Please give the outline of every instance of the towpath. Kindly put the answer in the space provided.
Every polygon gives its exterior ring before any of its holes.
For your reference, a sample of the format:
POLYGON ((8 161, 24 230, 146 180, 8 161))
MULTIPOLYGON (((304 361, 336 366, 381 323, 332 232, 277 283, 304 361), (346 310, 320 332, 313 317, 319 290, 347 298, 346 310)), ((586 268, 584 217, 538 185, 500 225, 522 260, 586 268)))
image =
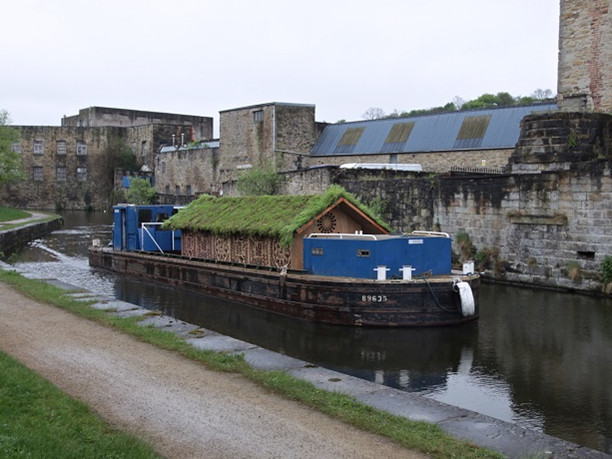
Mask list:
POLYGON ((161 455, 172 458, 223 457, 242 458, 264 457, 407 458, 424 456, 408 451, 385 439, 356 429, 296 403, 270 393, 238 375, 209 371, 202 365, 139 341, 129 336, 81 318, 57 308, 30 300, 0 282, 0 348, 52 382, 66 393, 86 403, 105 420, 150 442, 161 455))

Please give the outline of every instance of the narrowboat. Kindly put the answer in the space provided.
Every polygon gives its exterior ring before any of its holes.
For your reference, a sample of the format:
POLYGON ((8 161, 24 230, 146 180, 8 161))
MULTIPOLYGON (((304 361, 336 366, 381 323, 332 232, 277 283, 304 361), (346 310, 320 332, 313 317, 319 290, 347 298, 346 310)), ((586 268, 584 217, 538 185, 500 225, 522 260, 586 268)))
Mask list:
POLYGON ((89 265, 123 274, 199 291, 206 294, 304 320, 340 325, 392 327, 455 325, 478 319, 480 278, 470 263, 464 263, 463 270, 451 270, 452 241, 447 233, 424 231, 393 235, 345 190, 333 190, 321 196, 309 197, 221 198, 201 197, 183 209, 167 206, 137 206, 126 204, 114 206, 112 243, 105 247, 95 243, 89 250, 89 265), (282 209, 291 209, 294 216, 287 217, 282 209))

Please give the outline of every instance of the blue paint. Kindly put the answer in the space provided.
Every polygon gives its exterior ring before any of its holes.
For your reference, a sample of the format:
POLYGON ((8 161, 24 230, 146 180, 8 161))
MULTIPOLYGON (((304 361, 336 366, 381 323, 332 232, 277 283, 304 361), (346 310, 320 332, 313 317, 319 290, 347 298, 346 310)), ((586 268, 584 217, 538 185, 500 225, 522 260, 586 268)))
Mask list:
POLYGON ((181 246, 181 232, 160 230, 160 224, 175 213, 177 208, 171 205, 143 205, 139 206, 128 204, 121 204, 113 207, 113 247, 117 250, 133 251, 140 250, 159 252, 180 252, 181 246))
POLYGON ((451 273, 451 239, 443 236, 377 236, 376 239, 368 238, 364 237, 350 236, 342 239, 334 237, 325 238, 321 237, 309 238, 304 239, 304 268, 307 272, 319 275, 376 279, 375 267, 383 265, 390 269, 387 273, 388 278, 403 278, 401 269, 405 264, 414 267, 413 276, 421 276, 425 274, 438 275, 451 273))

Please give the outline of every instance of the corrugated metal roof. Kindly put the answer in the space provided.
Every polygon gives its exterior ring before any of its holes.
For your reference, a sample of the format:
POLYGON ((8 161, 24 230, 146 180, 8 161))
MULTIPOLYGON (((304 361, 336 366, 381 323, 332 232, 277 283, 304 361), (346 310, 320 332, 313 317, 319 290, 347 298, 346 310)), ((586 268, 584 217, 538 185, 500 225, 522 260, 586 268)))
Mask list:
POLYGON ((382 153, 404 153, 483 149, 496 149, 513 148, 519 139, 521 118, 531 113, 541 111, 553 111, 558 108, 553 102, 543 104, 454 112, 406 118, 394 118, 327 125, 310 153, 314 156, 375 154, 382 153), (395 126, 400 124, 413 124, 413 126, 395 126), (364 131, 357 137, 358 130, 364 131), (407 140, 402 142, 407 133, 407 140), (395 133, 389 135, 393 128, 395 133))

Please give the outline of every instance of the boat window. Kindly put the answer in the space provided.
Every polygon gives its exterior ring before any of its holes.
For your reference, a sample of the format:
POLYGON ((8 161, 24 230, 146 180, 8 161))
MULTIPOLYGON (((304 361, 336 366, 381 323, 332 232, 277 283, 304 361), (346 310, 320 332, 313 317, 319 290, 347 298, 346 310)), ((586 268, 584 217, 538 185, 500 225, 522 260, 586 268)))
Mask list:
POLYGON ((162 222, 168 219, 169 217, 167 213, 158 213, 156 219, 157 222, 162 222))
POLYGON ((148 209, 140 209, 138 212, 138 219, 139 225, 144 222, 146 223, 151 222, 153 217, 152 214, 152 210, 148 209))
POLYGON ((357 256, 360 257, 370 257, 370 250, 362 249, 358 249, 357 252, 357 256))
POLYGON ((319 256, 324 255, 324 251, 323 248, 321 248, 313 247, 311 250, 311 254, 313 255, 317 255, 319 256))

